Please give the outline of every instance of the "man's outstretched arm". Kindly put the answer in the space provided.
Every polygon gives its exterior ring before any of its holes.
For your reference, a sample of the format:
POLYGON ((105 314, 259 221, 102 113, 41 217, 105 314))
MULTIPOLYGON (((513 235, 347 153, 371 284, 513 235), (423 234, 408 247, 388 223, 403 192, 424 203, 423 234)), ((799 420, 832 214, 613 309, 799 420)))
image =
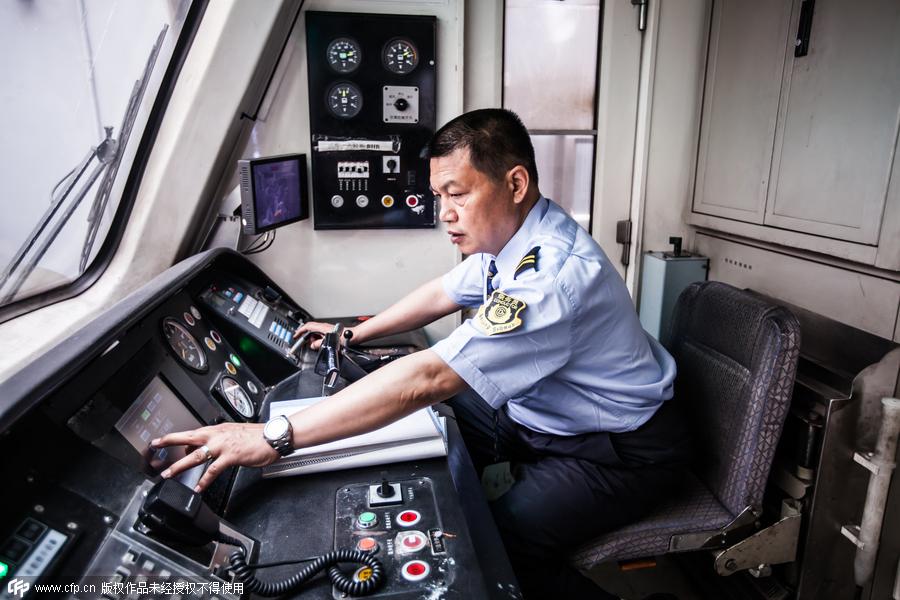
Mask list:
MULTIPOLYGON (((428 349, 394 361, 319 403, 290 417, 295 448, 317 445, 374 430, 399 419, 417 410, 449 398, 465 388, 466 384, 438 355, 428 349)), ((206 488, 225 469, 234 465, 263 466, 275 461, 279 455, 262 437, 263 424, 227 423, 186 432, 172 433, 151 442, 154 447, 185 445, 198 448, 206 446, 213 459, 197 486, 198 491, 206 488)), ((198 449, 175 463, 162 474, 169 477, 207 461, 206 452, 198 449)))
MULTIPOLYGON (((354 344, 385 336, 410 331, 426 325, 438 319, 461 309, 446 293, 443 288, 442 279, 438 277, 421 286, 407 295, 385 310, 368 320, 352 328, 354 344)), ((298 328, 295 336, 308 331, 324 334, 332 330, 333 326, 325 323, 309 322, 298 328)), ((318 348, 318 342, 311 347, 318 348)))

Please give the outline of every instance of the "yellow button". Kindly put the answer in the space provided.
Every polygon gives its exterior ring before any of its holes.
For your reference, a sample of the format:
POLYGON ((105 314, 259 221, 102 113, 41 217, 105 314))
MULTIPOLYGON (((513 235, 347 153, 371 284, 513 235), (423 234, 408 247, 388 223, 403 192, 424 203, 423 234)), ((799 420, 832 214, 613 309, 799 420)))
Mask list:
POLYGON ((389 208, 393 206, 395 201, 392 195, 384 195, 381 199, 381 203, 385 208, 389 208))
POLYGON ((226 361, 225 366, 226 370, 232 375, 234 375, 238 372, 234 365, 230 362, 226 361))

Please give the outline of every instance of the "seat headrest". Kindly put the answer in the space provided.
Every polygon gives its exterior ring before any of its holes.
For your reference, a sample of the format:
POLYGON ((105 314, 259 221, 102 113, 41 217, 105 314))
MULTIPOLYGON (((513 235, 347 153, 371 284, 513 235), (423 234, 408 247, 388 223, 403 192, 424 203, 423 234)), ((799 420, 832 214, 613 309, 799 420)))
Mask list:
POLYGON ((669 340, 669 347, 674 349, 686 335, 694 341, 715 349, 745 367, 751 368, 756 342, 765 329, 761 326, 768 318, 794 318, 785 308, 774 305, 765 299, 722 282, 709 281, 690 284, 678 299, 672 331, 669 340))

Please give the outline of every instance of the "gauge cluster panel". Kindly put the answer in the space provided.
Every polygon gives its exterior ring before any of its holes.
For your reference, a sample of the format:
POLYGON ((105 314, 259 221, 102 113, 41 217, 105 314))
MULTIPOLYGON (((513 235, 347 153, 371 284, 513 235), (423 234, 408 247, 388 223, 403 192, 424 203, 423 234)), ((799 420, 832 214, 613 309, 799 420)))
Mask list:
POLYGON ((252 421, 256 419, 264 394, 264 386, 243 359, 209 319, 209 312, 201 312, 195 304, 182 305, 185 301, 179 298, 170 303, 177 310, 169 310, 161 320, 161 333, 168 354, 191 374, 199 386, 227 412, 230 419, 241 421, 252 421), (177 308, 183 309, 180 313, 177 308))
POLYGON ((435 17, 426 16, 316 12, 310 11, 306 16, 310 119, 312 142, 313 199, 316 229, 391 228, 433 228, 435 224, 435 201, 429 190, 428 161, 423 152, 435 128, 435 88, 436 72, 435 17))

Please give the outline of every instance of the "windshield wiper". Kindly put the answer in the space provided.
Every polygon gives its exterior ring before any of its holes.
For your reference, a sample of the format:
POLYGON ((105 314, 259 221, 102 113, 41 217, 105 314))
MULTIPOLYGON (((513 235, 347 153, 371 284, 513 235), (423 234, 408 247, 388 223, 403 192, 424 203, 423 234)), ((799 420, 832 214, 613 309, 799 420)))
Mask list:
POLYGON ((113 127, 105 127, 106 138, 90 150, 84 159, 52 188, 50 206, 0 275, 0 291, 9 286, 0 296, 0 307, 12 300, 39 263, 101 174, 106 170, 106 175, 102 181, 88 216, 88 228, 79 266, 79 274, 83 273, 87 266, 90 255, 122 156, 121 150, 128 141, 151 72, 160 51, 163 40, 168 29, 167 24, 159 34, 146 63, 142 77, 136 81, 125 112, 118 141, 112 137, 113 127), (95 157, 98 163, 72 201, 41 242, 36 244, 60 208, 67 200, 95 157), (53 194, 66 182, 64 190, 57 197, 53 194), (26 257, 34 248, 31 258, 23 263, 26 257))
POLYGON ((58 189, 62 181, 69 180, 63 192, 52 201, 51 205, 0 276, 0 290, 9 282, 9 288, 0 299, 0 305, 8 303, 16 294, 28 277, 36 267, 93 184, 106 167, 118 155, 118 141, 111 137, 112 127, 105 127, 107 138, 97 146, 92 148, 79 165, 63 178, 53 189, 58 189), (33 247, 58 210, 68 198, 75 186, 82 177, 95 157, 99 162, 94 169, 74 200, 55 224, 46 238, 36 249, 30 260, 22 266, 22 262, 33 247))
MULTIPOLYGON (((83 273, 87 267, 93 247, 121 160, 120 152, 110 166, 101 184, 88 216, 88 228, 82 250, 79 268, 79 274, 83 273)), ((143 75, 135 84, 119 131, 120 135, 119 139, 120 147, 124 148, 128 143, 149 78, 157 59, 168 29, 168 25, 164 25, 158 36, 156 41, 146 62, 143 75)))

